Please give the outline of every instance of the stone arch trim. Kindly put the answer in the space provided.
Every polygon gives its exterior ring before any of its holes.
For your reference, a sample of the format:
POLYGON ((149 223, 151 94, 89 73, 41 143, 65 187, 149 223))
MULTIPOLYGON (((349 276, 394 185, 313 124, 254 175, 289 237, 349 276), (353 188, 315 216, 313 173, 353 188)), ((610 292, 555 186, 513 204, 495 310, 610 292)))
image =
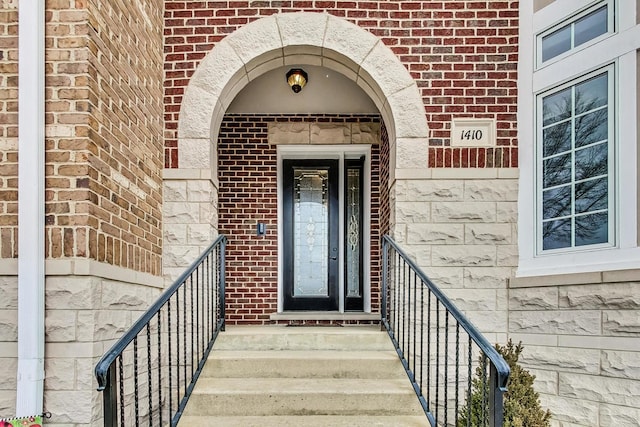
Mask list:
POLYGON ((181 104, 178 126, 178 143, 180 159, 182 147, 200 147, 199 154, 211 150, 210 162, 187 158, 179 161, 179 169, 210 169, 215 180, 216 158, 211 142, 215 141, 224 113, 237 94, 251 81, 265 72, 289 64, 305 64, 320 65, 344 74, 364 90, 377 106, 387 127, 391 152, 391 174, 396 169, 423 169, 427 167, 428 130, 422 98, 415 82, 395 54, 377 37, 352 23, 325 13, 300 12, 276 14, 250 23, 226 37, 214 47, 201 62, 190 81, 181 104), (201 163, 193 166, 192 161, 201 163))

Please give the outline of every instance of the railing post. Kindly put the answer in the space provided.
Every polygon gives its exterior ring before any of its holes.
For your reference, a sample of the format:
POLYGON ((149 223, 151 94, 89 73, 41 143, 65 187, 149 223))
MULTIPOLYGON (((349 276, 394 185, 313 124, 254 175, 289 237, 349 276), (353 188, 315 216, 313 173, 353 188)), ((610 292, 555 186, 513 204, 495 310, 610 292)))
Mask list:
POLYGON ((381 318, 381 329, 385 329, 384 322, 387 318, 387 304, 388 282, 388 245, 383 235, 382 242, 382 295, 381 318))
POLYGON ((117 427, 118 423, 117 410, 117 397, 116 376, 115 361, 109 367, 106 378, 106 384, 103 393, 103 401, 104 427, 117 427))
POLYGON ((226 239, 223 239, 220 243, 219 258, 218 260, 220 273, 219 282, 219 293, 221 325, 221 331, 225 331, 225 303, 226 305, 225 277, 226 276, 225 265, 226 239))
POLYGON ((504 414, 503 407, 503 392, 499 384, 497 370, 493 363, 489 363, 490 367, 489 388, 489 423, 490 427, 502 427, 503 425, 504 414))

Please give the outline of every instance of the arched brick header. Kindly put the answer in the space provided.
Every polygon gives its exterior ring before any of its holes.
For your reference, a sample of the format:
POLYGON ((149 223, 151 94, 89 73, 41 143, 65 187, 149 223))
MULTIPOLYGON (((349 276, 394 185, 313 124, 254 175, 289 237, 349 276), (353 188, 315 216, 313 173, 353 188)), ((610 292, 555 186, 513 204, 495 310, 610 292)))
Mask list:
MULTIPOLYGON (((310 64, 323 66, 341 73, 352 80, 365 91, 378 107, 388 129, 391 152, 391 174, 396 169, 422 169, 427 167, 428 129, 422 100, 416 83, 396 56, 380 39, 352 23, 328 14, 303 12, 277 14, 251 22, 225 38, 203 59, 190 81, 181 105, 178 127, 178 146, 190 147, 192 152, 210 152, 211 142, 216 140, 221 121, 226 110, 240 90, 252 80, 264 73, 287 64, 310 64)), ((179 169, 210 169, 214 178, 216 163, 212 153, 210 160, 194 167, 190 158, 180 158, 179 169)))

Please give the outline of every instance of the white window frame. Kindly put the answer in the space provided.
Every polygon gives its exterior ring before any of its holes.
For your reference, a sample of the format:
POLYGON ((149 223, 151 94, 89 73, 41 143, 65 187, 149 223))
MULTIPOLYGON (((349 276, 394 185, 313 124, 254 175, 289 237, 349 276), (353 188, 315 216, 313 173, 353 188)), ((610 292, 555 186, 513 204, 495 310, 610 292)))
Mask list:
MULTIPOLYGON (((536 95, 536 189, 536 210, 537 214, 536 225, 536 255, 541 256, 567 252, 587 251, 595 249, 614 247, 616 242, 616 202, 615 191, 617 187, 615 177, 616 163, 616 142, 615 138, 616 120, 615 102, 617 90, 615 74, 615 64, 611 64, 602 68, 580 76, 576 79, 536 95), (542 234, 543 220, 543 197, 542 184, 543 180, 542 129, 541 119, 542 115, 542 98, 557 93, 567 88, 575 86, 591 78, 606 73, 608 80, 608 100, 607 104, 608 114, 608 163, 608 214, 609 218, 608 225, 608 239, 606 243, 544 250, 542 234)), ((576 218, 576 214, 571 213, 570 218, 576 218)), ((572 241, 576 232, 572 231, 572 241)), ((572 196, 572 205, 576 202, 572 196)), ((571 161, 575 166, 575 160, 571 161)), ((571 149, 574 154, 575 150, 571 149)))
MULTIPOLYGON (((570 18, 564 18, 559 22, 553 25, 546 30, 536 35, 536 64, 537 68, 544 66, 567 57, 573 54, 578 50, 584 49, 615 33, 616 30, 615 21, 616 12, 614 0, 600 0, 588 4, 580 10, 576 11, 570 18), (608 10, 607 21, 607 31, 599 36, 584 43, 578 46, 572 46, 569 50, 551 58, 545 61, 542 60, 542 41, 544 37, 560 29, 573 24, 580 19, 589 14, 602 7, 606 5, 608 10)), ((574 29, 571 30, 572 45, 573 45, 574 29)), ((585 2, 583 1, 583 7, 585 2)))
POLYGON ((545 275, 618 270, 637 268, 640 251, 638 244, 638 135, 637 125, 638 57, 637 51, 640 47, 640 25, 636 24, 636 2, 613 2, 616 13, 616 32, 591 43, 583 48, 571 50, 566 56, 545 62, 546 66, 536 69, 537 38, 552 26, 559 26, 558 17, 563 17, 568 22, 578 13, 602 2, 592 1, 585 5, 585 0, 563 0, 554 2, 534 13, 529 2, 520 2, 520 52, 518 74, 519 103, 518 108, 520 187, 518 206, 518 226, 519 262, 516 275, 520 277, 545 275), (537 250, 537 184, 536 101, 537 95, 586 75, 615 62, 614 78, 616 82, 624 82, 623 90, 616 86, 616 94, 614 98, 616 155, 611 161, 615 162, 614 181, 616 185, 614 192, 615 229, 613 246, 566 251, 552 254, 539 254, 537 250))

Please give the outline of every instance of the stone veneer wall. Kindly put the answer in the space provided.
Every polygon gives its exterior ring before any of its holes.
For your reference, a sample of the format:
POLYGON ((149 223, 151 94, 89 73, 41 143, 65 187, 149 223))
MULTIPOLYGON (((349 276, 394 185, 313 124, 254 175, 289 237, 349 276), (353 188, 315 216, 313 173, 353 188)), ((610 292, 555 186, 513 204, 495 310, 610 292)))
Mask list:
POLYGON ((393 236, 414 258, 436 285, 444 289, 446 293, 486 335, 490 341, 502 343, 506 340, 507 322, 507 281, 514 273, 517 266, 517 171, 510 169, 497 169, 455 170, 437 169, 431 171, 431 177, 423 179, 398 179, 393 188, 394 198, 391 211, 393 236))
POLYGON ((509 293, 509 335, 516 341, 522 341, 525 347, 521 362, 536 375, 536 388, 540 391, 542 403, 553 412, 555 425, 598 426, 639 426, 640 420, 640 270, 609 272, 511 279, 509 293))
MULTIPOLYGON (((48 425, 102 425, 101 396, 97 393, 92 368, 102 354, 158 295, 163 285, 160 275, 161 238, 162 98, 162 1, 156 0, 118 3, 97 1, 58 0, 46 2, 46 102, 45 106, 46 184, 45 382, 44 409, 52 413, 48 425)), ((0 135, 0 272, 0 363, 5 369, 0 370, 0 418, 15 415, 17 352, 17 32, 18 1, 0 1, 0 83, 0 135)))

